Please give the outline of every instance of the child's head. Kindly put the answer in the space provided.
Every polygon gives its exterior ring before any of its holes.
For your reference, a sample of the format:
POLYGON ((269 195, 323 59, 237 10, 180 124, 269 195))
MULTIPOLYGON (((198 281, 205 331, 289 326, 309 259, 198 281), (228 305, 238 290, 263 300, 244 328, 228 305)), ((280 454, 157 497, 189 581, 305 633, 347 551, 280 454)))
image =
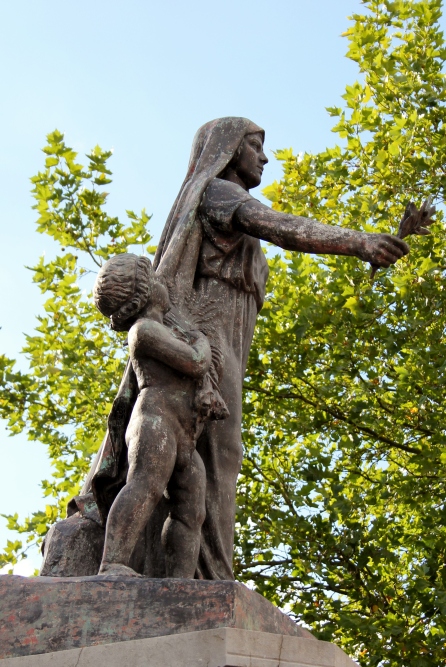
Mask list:
POLYGON ((100 270, 95 283, 93 291, 95 305, 102 314, 110 318, 111 326, 114 330, 124 331, 129 329, 136 316, 149 302, 159 304, 164 310, 168 310, 166 289, 156 279, 151 263, 148 258, 130 253, 118 254, 106 262, 100 270))

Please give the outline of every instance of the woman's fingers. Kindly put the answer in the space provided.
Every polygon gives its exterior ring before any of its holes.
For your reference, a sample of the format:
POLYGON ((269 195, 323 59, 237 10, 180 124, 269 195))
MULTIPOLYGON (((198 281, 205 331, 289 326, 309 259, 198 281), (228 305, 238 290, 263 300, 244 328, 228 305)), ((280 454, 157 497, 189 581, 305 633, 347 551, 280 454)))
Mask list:
POLYGON ((395 264, 403 255, 397 253, 385 247, 381 249, 381 251, 377 253, 376 260, 382 267, 387 268, 391 265, 395 264))
POLYGON ((409 252, 409 247, 402 239, 388 234, 367 234, 365 241, 365 252, 362 258, 369 262, 373 265, 377 265, 386 268, 396 262, 409 252))
POLYGON ((407 253, 403 252, 400 248, 393 246, 390 244, 384 243, 381 252, 385 260, 391 262, 389 263, 394 263, 400 259, 407 253))
POLYGON ((390 252, 397 255, 397 258, 400 258, 405 255, 409 253, 410 249, 407 243, 403 240, 395 236, 388 234, 382 234, 383 239, 390 252))

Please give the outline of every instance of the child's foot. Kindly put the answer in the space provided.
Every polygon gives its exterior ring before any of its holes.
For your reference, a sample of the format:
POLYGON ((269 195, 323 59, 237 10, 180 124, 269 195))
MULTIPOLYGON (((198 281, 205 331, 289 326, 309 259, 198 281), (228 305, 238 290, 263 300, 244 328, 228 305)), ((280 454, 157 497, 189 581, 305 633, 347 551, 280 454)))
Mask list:
POLYGON ((116 563, 102 563, 98 575, 101 576, 121 576, 142 578, 144 575, 139 574, 131 568, 122 564, 116 563))

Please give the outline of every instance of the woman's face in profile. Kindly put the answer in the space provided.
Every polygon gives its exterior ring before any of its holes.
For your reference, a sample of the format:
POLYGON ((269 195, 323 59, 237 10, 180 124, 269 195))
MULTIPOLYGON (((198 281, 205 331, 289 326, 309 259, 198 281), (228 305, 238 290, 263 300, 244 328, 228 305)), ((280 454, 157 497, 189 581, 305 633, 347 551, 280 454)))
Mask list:
POLYGON ((237 175, 245 184, 248 189, 256 187, 260 184, 264 166, 269 161, 263 151, 263 138, 262 133, 256 132, 245 136, 237 159, 233 166, 233 170, 237 175))

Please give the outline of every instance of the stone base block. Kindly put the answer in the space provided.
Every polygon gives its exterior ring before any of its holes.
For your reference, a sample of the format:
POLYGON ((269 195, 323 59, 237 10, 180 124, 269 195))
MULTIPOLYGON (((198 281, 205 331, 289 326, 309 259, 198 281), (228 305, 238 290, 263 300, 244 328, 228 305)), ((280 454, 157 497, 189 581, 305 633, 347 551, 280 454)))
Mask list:
POLYGON ((71 577, 67 578, 45 577, 30 578, 7 575, 0 577, 0 659, 41 654, 91 646, 227 627, 232 628, 315 639, 306 629, 300 627, 267 600, 239 583, 231 581, 213 581, 119 577, 71 577))
POLYGON ((329 643, 305 638, 242 630, 231 628, 217 629, 115 643, 30 656, 0 660, 0 667, 124 667, 128 666, 137 667, 355 667, 355 663, 338 647, 329 643))

